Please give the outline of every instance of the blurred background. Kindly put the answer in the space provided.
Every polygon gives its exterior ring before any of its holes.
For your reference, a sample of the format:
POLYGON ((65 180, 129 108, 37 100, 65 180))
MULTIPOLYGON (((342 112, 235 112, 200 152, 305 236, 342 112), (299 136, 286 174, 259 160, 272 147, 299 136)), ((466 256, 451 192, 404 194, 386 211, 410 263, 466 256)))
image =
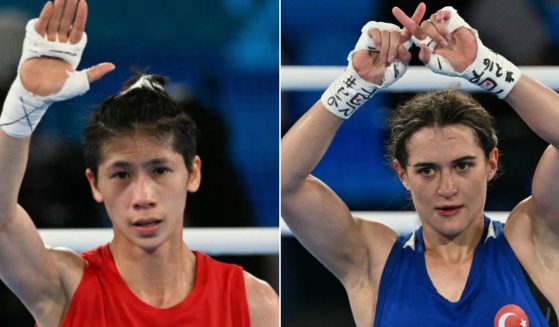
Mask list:
MULTIPOLYGON (((166 3, 127 0, 119 1, 97 0, 89 2, 89 16, 87 25, 88 43, 80 67, 88 67, 103 61, 113 62, 118 69, 93 85, 87 94, 77 99, 53 105, 33 136, 28 168, 20 194, 20 203, 30 214, 39 228, 86 227, 111 227, 103 207, 94 203, 84 175, 81 135, 88 115, 103 99, 117 92, 123 83, 139 71, 167 76, 171 80, 168 90, 180 103, 191 111, 200 128, 199 151, 203 164, 203 180, 200 190, 189 198, 185 225, 197 227, 234 227, 243 226, 274 227, 278 226, 278 165, 279 143, 278 100, 278 10, 278 2, 273 0, 224 0, 190 1, 166 3)), ((36 0, 1 0, 0 8, 0 95, 3 100, 15 75, 27 20, 38 15, 45 2, 36 0)), ((241 264, 251 273, 268 281, 275 289, 279 289, 278 256, 238 257, 217 257, 222 260, 241 264)), ((2 319, 1 326, 31 326, 33 321, 19 301, 2 285, 0 296, 2 319)))
MULTIPOLYGON (((385 143, 388 135, 385 120, 395 106, 413 95, 409 93, 379 93, 342 126, 327 153, 313 173, 331 187, 353 211, 412 210, 408 194, 399 182, 385 158, 385 143)), ((347 54, 354 48, 362 26, 369 20, 384 21, 399 24, 391 15, 391 7, 398 6, 411 16, 419 2, 399 0, 393 1, 358 0, 348 2, 331 0, 281 0, 281 65, 332 65, 345 66, 347 54)), ((518 65, 559 65, 559 38, 555 32, 559 27, 559 3, 549 0, 474 0, 459 2, 427 1, 427 16, 447 5, 453 5, 471 26, 477 29, 484 44, 518 65)), ((340 283, 292 237, 282 237, 281 255, 282 259, 282 326, 354 326, 346 294, 340 283)), ((509 211, 520 201, 529 196, 532 176, 539 158, 547 144, 538 137, 524 124, 507 104, 490 95, 475 92, 475 97, 496 118, 504 175, 490 185, 486 207, 486 211, 509 211)), ((303 113, 318 100, 322 92, 281 92, 281 129, 283 135, 303 113)), ((411 52, 417 59, 417 48, 411 52)), ((420 65, 415 58, 411 65, 420 65)))

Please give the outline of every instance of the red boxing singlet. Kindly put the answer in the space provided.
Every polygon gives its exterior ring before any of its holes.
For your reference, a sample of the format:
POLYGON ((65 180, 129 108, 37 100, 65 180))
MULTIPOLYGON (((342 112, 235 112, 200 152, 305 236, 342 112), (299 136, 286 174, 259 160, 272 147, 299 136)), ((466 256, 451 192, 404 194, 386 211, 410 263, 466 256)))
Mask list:
POLYGON ((239 327, 250 326, 250 321, 242 267, 219 262, 199 252, 194 252, 196 256, 196 276, 193 288, 183 301, 170 308, 160 309, 147 304, 138 298, 127 286, 117 271, 116 266, 107 244, 93 250, 80 254, 85 261, 84 275, 72 299, 66 316, 61 325, 63 327, 86 326, 103 327, 168 326, 239 327))

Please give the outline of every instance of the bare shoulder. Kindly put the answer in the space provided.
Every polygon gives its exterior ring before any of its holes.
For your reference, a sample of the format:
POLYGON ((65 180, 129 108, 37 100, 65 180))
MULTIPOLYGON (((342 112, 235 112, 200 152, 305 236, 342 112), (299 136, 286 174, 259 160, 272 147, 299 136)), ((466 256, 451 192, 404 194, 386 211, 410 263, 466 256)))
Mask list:
POLYGON ((61 274, 61 278, 65 293, 67 298, 71 299, 82 278, 85 266, 84 260, 79 255, 68 248, 58 247, 52 247, 46 246, 47 250, 53 258, 58 270, 61 274))
POLYGON ((382 223, 378 222, 357 217, 353 217, 360 231, 364 236, 366 241, 377 248, 384 249, 385 252, 387 248, 389 252, 398 236, 398 234, 395 230, 388 226, 382 223))
POLYGON ((515 254, 524 267, 533 266, 533 263, 531 262, 534 258, 533 254, 535 249, 534 245, 532 218, 530 214, 532 203, 532 198, 529 197, 518 204, 510 213, 504 227, 504 234, 515 254))
MULTIPOLYGON (((524 246, 536 246, 540 248, 551 247, 549 248, 557 249, 559 245, 559 233, 556 226, 550 223, 549 217, 543 217, 547 214, 539 210, 534 198, 529 197, 517 205, 511 212, 505 225, 504 231, 507 238, 511 244, 516 243, 520 243, 524 246)), ((554 218, 559 219, 559 217, 554 218)))
POLYGON ((255 277, 244 270, 244 278, 251 323, 251 326, 255 327, 264 326, 279 326, 279 300, 278 296, 272 287, 266 282, 255 277))
POLYGON ((60 295, 50 301, 43 303, 40 307, 35 310, 29 310, 35 312, 33 315, 36 321, 39 326, 49 326, 60 323, 61 318, 67 310, 69 306, 74 293, 80 283, 84 268, 84 263, 80 256, 68 249, 64 248, 56 248, 45 246, 49 257, 51 258, 51 262, 58 274, 57 285, 57 289, 63 291, 58 293, 60 295))
POLYGON ((354 218, 367 247, 371 264, 370 271, 372 273, 373 281, 379 281, 386 262, 393 246, 398 236, 398 233, 390 227, 382 223, 363 219, 357 217, 354 218))
POLYGON ((505 235, 509 241, 509 243, 513 242, 517 240, 522 242, 526 241, 530 238, 529 234, 533 232, 531 218, 532 197, 528 197, 528 198, 520 202, 510 213, 505 224, 504 231, 505 235))
POLYGON ((366 271, 354 274, 353 280, 344 284, 350 302, 352 313, 357 325, 371 325, 374 318, 373 314, 376 307, 376 302, 380 285, 380 280, 389 255, 398 236, 397 232, 388 226, 379 222, 358 218, 354 218, 359 229, 360 235, 363 239, 366 245, 369 264, 366 271))
POLYGON ((559 272, 559 245, 553 228, 548 227, 543 223, 535 210, 533 210, 533 198, 529 197, 514 208, 510 214, 504 229, 505 236, 517 258, 532 280, 549 301, 553 303, 555 306, 559 304, 559 283, 556 277, 559 272))

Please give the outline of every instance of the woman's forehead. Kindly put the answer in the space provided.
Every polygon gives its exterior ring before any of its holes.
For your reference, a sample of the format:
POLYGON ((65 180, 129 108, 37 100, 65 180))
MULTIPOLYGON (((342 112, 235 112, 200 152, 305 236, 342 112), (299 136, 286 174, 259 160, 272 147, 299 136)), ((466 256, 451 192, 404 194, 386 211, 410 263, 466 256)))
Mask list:
POLYGON ((116 136, 111 138, 104 142, 101 148, 101 162, 117 158, 144 159, 148 157, 173 157, 180 154, 176 152, 170 139, 165 140, 146 134, 132 134, 134 135, 116 136))
POLYGON ((412 165, 412 161, 421 160, 420 161, 437 159, 441 160, 461 157, 471 155, 478 155, 483 153, 473 129, 465 125, 458 124, 441 127, 425 127, 420 129, 411 136, 406 145, 406 149, 408 154, 408 162, 412 165))

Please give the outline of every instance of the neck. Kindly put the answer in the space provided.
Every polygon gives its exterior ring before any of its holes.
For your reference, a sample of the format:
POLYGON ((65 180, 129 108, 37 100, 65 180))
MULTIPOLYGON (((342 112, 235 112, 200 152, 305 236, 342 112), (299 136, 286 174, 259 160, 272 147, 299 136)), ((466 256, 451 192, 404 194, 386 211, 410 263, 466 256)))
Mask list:
POLYGON ((196 257, 183 242, 181 237, 180 242, 169 240, 155 249, 146 250, 128 242, 125 237, 115 237, 109 246, 118 272, 130 290, 143 301, 158 308, 166 308, 180 303, 193 288, 196 272, 196 257))
POLYGON ((484 224, 483 215, 478 219, 474 220, 465 230, 456 235, 448 236, 440 233, 427 225, 423 225, 423 237, 426 256, 427 255, 438 258, 447 262, 458 262, 471 259, 476 248, 483 234, 484 224))

